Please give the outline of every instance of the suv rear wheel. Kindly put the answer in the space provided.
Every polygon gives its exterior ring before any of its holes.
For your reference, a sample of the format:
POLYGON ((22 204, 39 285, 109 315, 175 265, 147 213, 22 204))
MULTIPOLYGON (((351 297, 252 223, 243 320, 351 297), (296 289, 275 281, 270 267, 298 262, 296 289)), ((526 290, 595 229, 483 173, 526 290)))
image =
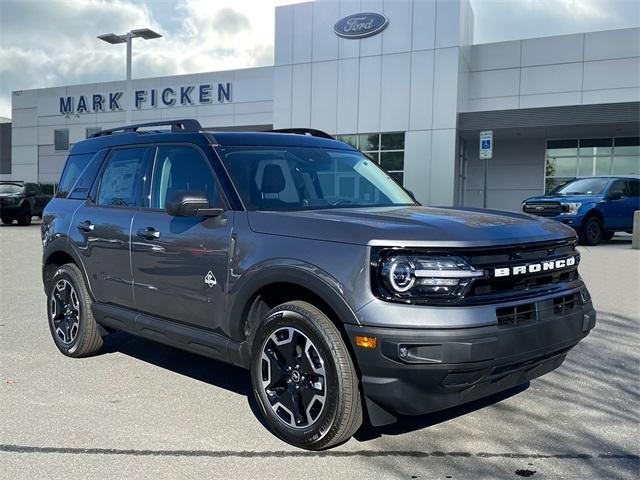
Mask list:
POLYGON ((283 440, 295 446, 310 450, 319 450, 332 447, 349 439, 357 430, 362 422, 362 409, 359 391, 359 382, 351 358, 338 330, 325 314, 311 304, 300 301, 292 301, 272 309, 258 328, 253 342, 251 373, 255 397, 272 430, 283 440))
POLYGON ((49 283, 47 295, 47 309, 50 331, 56 345, 63 354, 72 357, 81 357, 90 356, 98 353, 104 343, 91 309, 91 299, 80 271, 75 264, 65 264, 58 268, 49 283))
POLYGON ((13 218, 6 216, 2 216, 1 219, 2 223, 6 225, 8 225, 12 224, 13 220, 13 218))

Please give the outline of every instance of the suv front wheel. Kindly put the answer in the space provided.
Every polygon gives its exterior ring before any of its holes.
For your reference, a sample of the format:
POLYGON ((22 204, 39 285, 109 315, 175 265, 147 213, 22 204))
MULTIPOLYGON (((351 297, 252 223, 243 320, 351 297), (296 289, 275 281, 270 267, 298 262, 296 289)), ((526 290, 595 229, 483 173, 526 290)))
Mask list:
POLYGON ((72 357, 84 357, 93 355, 99 352, 103 344, 103 340, 91 309, 92 300, 86 287, 83 276, 77 266, 73 264, 65 264, 58 268, 48 285, 48 293, 47 309, 50 331, 56 345, 63 354, 72 357))
POLYGON ((255 397, 272 430, 283 440, 295 446, 310 450, 319 450, 332 447, 349 439, 357 430, 362 422, 362 409, 359 391, 359 382, 351 358, 338 330, 324 313, 309 303, 298 301, 292 301, 272 309, 258 328, 253 342, 251 373, 255 397))

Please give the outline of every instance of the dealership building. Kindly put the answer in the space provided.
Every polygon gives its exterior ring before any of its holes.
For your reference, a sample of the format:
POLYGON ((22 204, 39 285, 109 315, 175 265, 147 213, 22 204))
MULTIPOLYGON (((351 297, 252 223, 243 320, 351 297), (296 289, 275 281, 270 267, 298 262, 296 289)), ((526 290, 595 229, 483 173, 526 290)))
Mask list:
MULTIPOLYGON (((195 117, 205 129, 273 129, 304 127, 323 130, 363 150, 399 179, 423 204, 469 206, 517 210, 525 197, 542 193, 567 179, 579 176, 640 173, 640 28, 604 31, 483 44, 473 44, 474 13, 466 0, 322 0, 275 8, 274 66, 133 80, 129 89, 125 81, 98 83, 12 92, 11 162, 0 178, 56 184, 70 146, 99 130, 123 125, 129 116, 133 123, 195 117), (480 160, 479 132, 493 131, 492 158, 480 160)), ((359 188, 349 177, 338 185, 346 194, 359 188)))

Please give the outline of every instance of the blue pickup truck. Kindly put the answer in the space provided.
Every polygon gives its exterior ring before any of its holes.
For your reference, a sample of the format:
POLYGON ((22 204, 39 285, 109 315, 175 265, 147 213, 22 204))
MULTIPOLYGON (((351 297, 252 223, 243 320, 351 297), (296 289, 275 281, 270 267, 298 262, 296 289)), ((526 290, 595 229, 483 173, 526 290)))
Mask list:
POLYGON ((581 243, 588 245, 596 245, 602 241, 611 239, 617 231, 632 232, 634 211, 640 209, 640 176, 621 176, 603 177, 587 177, 575 179, 558 187, 546 195, 528 198, 522 204, 523 211, 530 214, 552 218, 572 227, 578 232, 581 243))

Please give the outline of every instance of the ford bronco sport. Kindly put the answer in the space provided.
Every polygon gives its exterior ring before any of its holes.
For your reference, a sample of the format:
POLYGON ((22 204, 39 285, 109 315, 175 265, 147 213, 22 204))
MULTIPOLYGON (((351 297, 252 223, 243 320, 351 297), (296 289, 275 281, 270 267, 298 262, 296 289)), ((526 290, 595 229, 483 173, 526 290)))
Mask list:
POLYGON ((397 415, 420 415, 478 399, 519 385, 559 367, 568 353, 595 325, 596 316, 589 293, 579 275, 575 231, 559 222, 516 213, 422 207, 389 174, 357 150, 318 131, 293 130, 274 132, 204 132, 195 119, 123 127, 104 131, 74 145, 63 170, 57 197, 47 205, 42 226, 44 287, 47 295, 48 322, 54 342, 63 354, 76 358, 98 353, 108 332, 120 330, 250 369, 255 399, 275 435, 296 446, 316 451, 348 440, 360 426, 365 413, 373 426, 394 422, 397 415), (172 131, 147 130, 168 123, 172 131))

